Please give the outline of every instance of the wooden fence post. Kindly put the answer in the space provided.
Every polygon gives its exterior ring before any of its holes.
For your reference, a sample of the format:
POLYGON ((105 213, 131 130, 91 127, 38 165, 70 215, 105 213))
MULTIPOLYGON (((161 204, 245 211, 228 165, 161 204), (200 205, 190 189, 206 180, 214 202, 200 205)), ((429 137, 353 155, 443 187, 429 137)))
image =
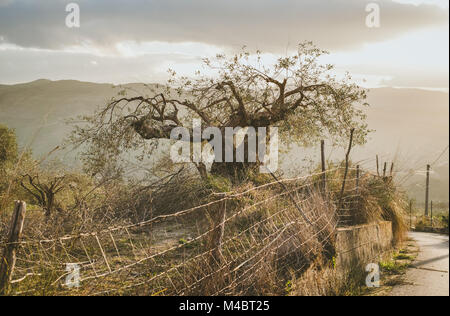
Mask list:
POLYGON ((383 173, 383 178, 386 177, 387 166, 387 162, 384 162, 383 173))
POLYGON ((412 203, 413 203, 411 199, 409 205, 410 225, 410 231, 412 228, 412 203))
POLYGON ((324 195, 326 191, 326 171, 325 152, 325 141, 323 140, 321 140, 321 162, 322 180, 322 188, 324 195))
POLYGON ((16 259, 16 254, 17 242, 20 240, 23 228, 26 210, 26 203, 21 201, 16 201, 15 206, 10 225, 8 236, 7 243, 3 251, 0 264, 0 295, 4 295, 8 291, 9 287, 12 277, 15 265, 16 259))
POLYGON ((377 175, 380 176, 379 167, 379 158, 377 154, 376 157, 376 163, 377 175))
POLYGON ((349 164, 349 160, 350 152, 352 148, 353 141, 353 137, 355 129, 353 127, 350 132, 349 146, 348 147, 345 159, 345 167, 343 180, 341 189, 340 193, 339 204, 339 208, 340 210, 346 182, 348 172, 349 164))
POLYGON ((357 165, 356 168, 356 191, 358 194, 359 190, 360 174, 360 165, 357 165))

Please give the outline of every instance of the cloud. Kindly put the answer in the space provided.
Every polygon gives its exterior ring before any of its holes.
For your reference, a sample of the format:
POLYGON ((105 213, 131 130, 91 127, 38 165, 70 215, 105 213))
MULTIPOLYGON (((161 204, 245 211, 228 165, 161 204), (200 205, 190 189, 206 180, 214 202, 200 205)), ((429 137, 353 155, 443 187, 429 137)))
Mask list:
POLYGON ((332 50, 341 50, 352 49, 366 43, 378 42, 395 37, 407 32, 419 29, 448 23, 448 13, 437 6, 404 4, 386 0, 373 1, 381 5, 381 27, 377 29, 370 29, 365 26, 365 6, 370 1, 352 0, 244 0, 189 0, 129 0, 125 1, 113 0, 78 0, 81 14, 81 28, 66 28, 65 23, 66 13, 65 6, 71 1, 55 0, 50 1, 8 0, 0 0, 3 6, 0 12, 0 34, 6 42, 20 46, 58 50, 76 46, 91 47, 105 51, 115 50, 117 44, 125 41, 146 42, 195 42, 230 47, 240 47, 244 45, 270 52, 285 52, 287 48, 293 49, 296 44, 305 40, 312 40, 321 47, 332 50))
POLYGON ((10 84, 31 81, 42 78, 57 80, 74 79, 83 81, 107 83, 116 83, 143 82, 147 83, 164 82, 168 79, 167 68, 171 67, 177 69, 186 67, 192 70, 192 65, 200 63, 198 58, 175 54, 155 54, 130 58, 121 56, 113 57, 104 57, 98 58, 91 54, 72 52, 61 52, 33 49, 4 49, 0 48, 0 84, 10 84))
POLYGON ((13 4, 13 0, 0 0, 0 7, 5 7, 11 4, 12 2, 13 4))

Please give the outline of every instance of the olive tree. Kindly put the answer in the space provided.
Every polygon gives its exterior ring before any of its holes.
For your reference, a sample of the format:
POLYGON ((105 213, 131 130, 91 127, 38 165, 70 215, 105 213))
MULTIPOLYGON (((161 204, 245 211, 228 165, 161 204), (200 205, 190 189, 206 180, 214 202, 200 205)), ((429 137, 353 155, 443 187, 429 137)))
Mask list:
MULTIPOLYGON (((178 76, 175 71, 170 70, 170 78, 166 86, 150 86, 148 95, 130 95, 124 90, 93 115, 84 117, 86 124, 77 126, 72 138, 75 143, 88 145, 84 158, 93 170, 97 170, 113 163, 117 156, 125 152, 139 153, 141 158, 152 154, 162 140, 169 140, 173 128, 182 127, 192 129, 192 118, 200 119, 204 127, 216 127, 222 130, 226 127, 261 127, 278 126, 280 134, 280 140, 287 144, 298 143, 308 145, 322 137, 330 137, 338 142, 347 137, 350 129, 355 128, 355 142, 364 143, 368 131, 362 107, 365 103, 366 91, 353 82, 350 75, 338 77, 333 65, 320 63, 320 57, 328 53, 317 48, 310 42, 299 44, 297 54, 278 58, 274 63, 264 62, 265 56, 260 52, 251 54, 244 49, 230 58, 224 55, 217 55, 214 59, 203 59, 206 71, 197 71, 194 77, 178 76)), ((214 163, 208 171, 204 163, 200 162, 195 164, 200 174, 205 178, 208 172, 233 177, 237 171, 244 172, 254 165, 247 163, 214 163)))

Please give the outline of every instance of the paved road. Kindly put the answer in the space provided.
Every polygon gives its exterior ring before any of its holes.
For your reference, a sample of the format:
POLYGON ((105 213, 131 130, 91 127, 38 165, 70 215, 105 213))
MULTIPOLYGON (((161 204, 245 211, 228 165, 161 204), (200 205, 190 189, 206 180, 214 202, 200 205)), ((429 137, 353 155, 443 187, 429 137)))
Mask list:
POLYGON ((416 260, 412 265, 416 268, 409 269, 405 276, 406 285, 395 286, 391 293, 392 296, 449 296, 449 237, 447 236, 429 233, 421 233, 411 232, 410 237, 417 241, 420 251, 416 260))

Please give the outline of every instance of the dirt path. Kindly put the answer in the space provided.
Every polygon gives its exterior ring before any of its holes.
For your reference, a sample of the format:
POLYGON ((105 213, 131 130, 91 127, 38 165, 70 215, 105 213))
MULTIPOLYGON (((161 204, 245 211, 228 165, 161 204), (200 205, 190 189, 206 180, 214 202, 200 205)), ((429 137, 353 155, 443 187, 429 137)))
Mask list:
POLYGON ((428 233, 421 233, 411 232, 410 237, 415 240, 420 248, 419 254, 417 258, 413 263, 413 267, 406 272, 404 285, 395 286, 391 292, 391 296, 449 296, 449 237, 443 235, 428 233))

